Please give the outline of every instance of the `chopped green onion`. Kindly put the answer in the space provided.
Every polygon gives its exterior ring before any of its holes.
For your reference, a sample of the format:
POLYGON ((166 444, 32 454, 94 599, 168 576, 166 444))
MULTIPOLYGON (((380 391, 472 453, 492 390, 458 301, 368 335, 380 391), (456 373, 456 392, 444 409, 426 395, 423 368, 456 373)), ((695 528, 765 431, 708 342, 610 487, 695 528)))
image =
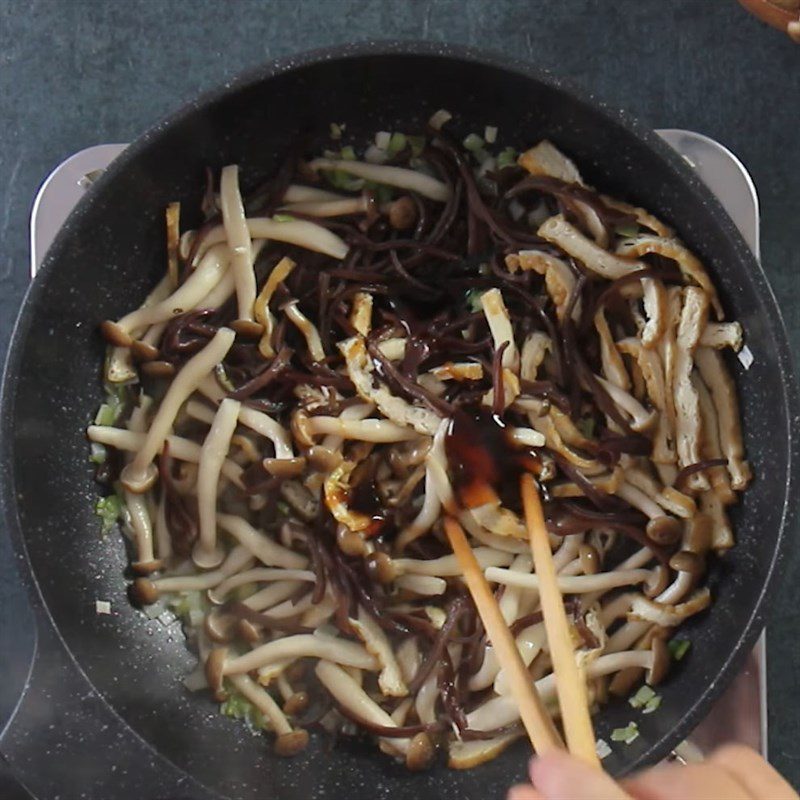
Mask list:
POLYGON ((643 714, 649 714, 654 712, 660 707, 662 699, 660 695, 656 695, 646 702, 643 709, 643 714))
POLYGON ((498 132, 498 128, 495 126, 486 126, 485 128, 484 137, 485 141, 490 144, 494 144, 496 141, 498 132))
POLYGON ((124 504, 122 498, 115 494, 98 499, 95 505, 95 512, 101 521, 101 534, 105 536, 111 531, 124 511, 124 504))
POLYGON ((465 148, 473 153, 483 148, 485 143, 481 137, 471 132, 463 141, 463 144, 465 148))
POLYGON ((391 140, 392 134, 387 131, 379 131, 375 136, 375 144, 377 148, 384 151, 388 149, 391 140))
POLYGON ((615 230, 616 234, 622 237, 629 238, 637 236, 640 231, 638 224, 634 223, 628 223, 616 226, 615 230))
POLYGON ((430 127, 436 130, 441 130, 442 126, 452 119, 452 114, 445 109, 438 109, 430 118, 428 123, 430 127))
POLYGON ((674 660, 679 661, 685 656, 691 645, 690 641, 686 639, 673 639, 668 642, 668 649, 674 660))
POLYGON ((599 759, 604 759, 608 756, 613 752, 611 748, 606 741, 602 739, 598 739, 596 742, 596 748, 595 746, 596 753, 599 759))
POLYGON ((482 165, 493 157, 491 155, 485 148, 480 148, 474 151, 473 150, 473 155, 478 162, 478 163, 482 165))
POLYGON ((267 723, 262 712, 246 699, 237 693, 231 692, 226 700, 220 705, 220 710, 223 715, 236 719, 245 719, 254 729, 259 729, 267 727, 267 723))
POLYGON ((342 148, 340 152, 341 158, 345 160, 353 161, 357 160, 357 157, 353 147, 349 145, 342 148))
POLYGON ((499 170, 507 167, 512 166, 516 163, 517 155, 517 151, 511 147, 507 147, 499 153, 497 157, 497 164, 499 170))
POLYGON ((91 450, 89 459, 91 463, 97 464, 99 465, 105 463, 107 456, 107 449, 101 444, 93 442, 92 441, 90 450, 91 450))
POLYGON ((335 188, 346 191, 360 191, 364 185, 364 180, 355 178, 345 170, 339 169, 332 170, 324 170, 325 179, 335 188))
POLYGON ((394 156, 403 150, 407 144, 407 137, 402 132, 394 132, 391 136, 387 149, 390 156, 394 156))
POLYGON ((638 726, 636 722, 631 722, 625 727, 612 730, 611 735, 611 740, 615 742, 622 742, 626 744, 631 744, 634 740, 638 738, 639 734, 638 726))
POLYGON ((634 708, 640 708, 657 695, 655 691, 649 686, 645 684, 639 688, 637 692, 629 698, 628 703, 634 708))
POLYGON ((472 289, 466 292, 466 301, 467 305, 472 312, 477 312, 482 310, 481 295, 483 294, 483 290, 479 289, 472 289))
POLYGON ((426 140, 424 136, 407 136, 407 141, 411 148, 412 154, 415 157, 419 157, 426 145, 426 140))
POLYGON ((336 140, 340 140, 345 126, 344 124, 340 125, 332 122, 330 125, 330 135, 332 139, 336 140))
POLYGON ((105 387, 106 401, 102 403, 97 412, 95 419, 95 424, 100 425, 110 426, 115 424, 121 415, 125 406, 128 390, 125 385, 116 385, 105 383, 105 387))
POLYGON ((291 508, 285 501, 279 500, 276 503, 276 507, 279 513, 285 516, 289 516, 291 513, 291 508))
POLYGON ((277 222, 288 222, 293 221, 296 219, 292 215, 284 214, 276 214, 271 218, 277 222))

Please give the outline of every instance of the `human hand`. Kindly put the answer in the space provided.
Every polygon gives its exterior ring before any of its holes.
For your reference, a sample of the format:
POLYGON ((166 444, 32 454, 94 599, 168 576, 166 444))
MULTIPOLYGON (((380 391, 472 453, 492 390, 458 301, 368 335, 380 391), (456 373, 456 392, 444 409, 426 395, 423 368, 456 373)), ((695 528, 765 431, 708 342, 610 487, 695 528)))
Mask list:
POLYGON ((685 766, 675 764, 651 768, 618 783, 606 774, 561 751, 555 751, 531 760, 530 775, 533 785, 517 785, 508 792, 508 800, 798 800, 798 795, 773 767, 754 751, 739 745, 726 745, 717 750, 704 763, 685 766))

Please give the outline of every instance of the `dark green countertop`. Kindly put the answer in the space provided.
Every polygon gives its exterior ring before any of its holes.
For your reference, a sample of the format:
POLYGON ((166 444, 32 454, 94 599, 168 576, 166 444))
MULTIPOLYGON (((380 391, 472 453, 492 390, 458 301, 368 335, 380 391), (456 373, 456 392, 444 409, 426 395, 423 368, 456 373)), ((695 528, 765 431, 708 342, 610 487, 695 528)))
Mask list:
MULTIPOLYGON (((371 38, 422 39, 460 43, 512 53, 572 79, 609 103, 626 108, 654 127, 683 127, 706 133, 730 147, 750 169, 761 198, 763 263, 782 307, 793 348, 800 347, 800 256, 796 242, 800 217, 800 151, 798 120, 800 93, 800 46, 747 15, 734 0, 391 0, 117 0, 3 0, 0 9, 0 352, 4 353, 28 277, 28 216, 34 192, 48 171, 71 153, 91 144, 126 141, 200 91, 221 84, 242 70, 277 56, 324 45, 371 38)), ((770 757, 795 785, 800 787, 800 607, 791 588, 800 580, 800 554, 791 557, 769 621, 770 757)), ((30 637, 17 632, 25 610, 9 569, 8 545, 0 535, 0 643, 14 639, 21 648, 30 637)), ((13 653, 0 645, 0 675, 14 672, 13 653)), ((7 689, 0 696, 0 729, 12 702, 7 689)))

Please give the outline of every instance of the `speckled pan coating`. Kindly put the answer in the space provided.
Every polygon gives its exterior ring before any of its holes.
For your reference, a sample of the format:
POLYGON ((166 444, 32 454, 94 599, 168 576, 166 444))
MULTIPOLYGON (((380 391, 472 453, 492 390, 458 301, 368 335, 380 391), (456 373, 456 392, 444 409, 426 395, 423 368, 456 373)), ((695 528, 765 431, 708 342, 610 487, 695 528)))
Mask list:
MULTIPOLYGON (((577 160, 588 181, 608 192, 641 204, 671 223, 710 267, 730 315, 743 323, 756 362, 747 373, 732 362, 742 396, 747 448, 758 478, 733 516, 740 544, 712 570, 711 585, 717 600, 710 613, 693 621, 686 631, 696 645, 665 687, 660 712, 640 719, 641 738, 605 762, 615 774, 663 757, 701 717, 755 642, 786 542, 798 456, 798 406, 785 333, 778 308, 765 276, 716 200, 662 140, 634 120, 524 63, 451 46, 369 43, 280 60, 198 100, 142 136, 114 164, 73 213, 51 249, 21 311, 5 373, 2 401, 0 481, 5 519, 27 576, 40 627, 38 659, 18 715, 0 748, 40 797, 251 798, 482 798, 502 796, 506 786, 524 775, 526 749, 521 744, 487 766, 463 774, 443 769, 412 775, 377 754, 373 746, 344 742, 330 755, 321 741, 293 762, 274 759, 265 741, 218 714, 205 698, 185 695, 178 678, 191 662, 177 631, 146 620, 129 607, 122 582, 128 559, 118 538, 100 540, 92 508, 95 493, 83 430, 99 401, 102 346, 94 324, 136 306, 163 269, 162 206, 177 198, 191 208, 201 189, 203 167, 239 162, 245 176, 262 175, 273 167, 276 155, 303 129, 325 134, 330 121, 344 121, 355 135, 421 122, 442 106, 480 131, 485 124, 498 125, 502 143, 520 146, 547 135, 577 160), (111 600, 113 616, 96 616, 94 600, 111 600)), ((597 721, 600 737, 635 717, 626 702, 610 706, 597 721)))

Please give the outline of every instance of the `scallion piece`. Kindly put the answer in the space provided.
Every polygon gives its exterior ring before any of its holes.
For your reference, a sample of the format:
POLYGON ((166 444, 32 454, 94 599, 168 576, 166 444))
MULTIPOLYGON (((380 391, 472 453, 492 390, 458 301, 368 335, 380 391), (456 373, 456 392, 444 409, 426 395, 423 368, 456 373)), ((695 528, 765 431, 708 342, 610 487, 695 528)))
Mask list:
POLYGON ((253 728, 258 729, 265 728, 267 724, 262 712, 251 703, 243 697, 235 692, 231 692, 227 700, 221 704, 220 710, 223 715, 236 719, 245 719, 253 728))
POLYGON ((476 134, 471 133, 463 140, 463 144, 466 149, 474 153, 483 148, 485 144, 484 140, 476 134))
POLYGON ((641 708, 649 701, 653 699, 656 695, 655 691, 649 686, 645 684, 639 688, 637 692, 629 698, 628 703, 634 708, 641 708))
POLYGON ((407 136, 407 141, 411 148, 412 154, 415 157, 419 157, 425 147, 426 141, 424 136, 407 136))
POLYGON ((685 656, 691 645, 691 641, 684 639, 673 639, 668 642, 668 649, 674 660, 679 661, 685 656))
POLYGON ((626 727, 613 729, 610 736, 613 742, 622 742, 626 744, 631 744, 639 735, 639 730, 636 722, 630 722, 626 727))
POLYGON ((645 703, 642 713, 645 714, 649 714, 654 712, 660 707, 662 699, 660 695, 656 695, 645 703))
POLYGON ((271 218, 277 222, 288 222, 296 220, 292 215, 284 214, 276 214, 271 218))
POLYGON ((99 465, 105 463, 107 456, 107 451, 104 445, 93 442, 91 444, 90 462, 99 465))
POLYGON ((357 160, 357 157, 353 147, 349 145, 342 148, 340 152, 341 159, 346 160, 353 161, 357 160))
POLYGON ((123 512, 124 506, 122 499, 118 495, 114 494, 99 499, 95 504, 95 512, 101 521, 101 534, 106 535, 112 530, 123 512))
POLYGON ((484 138, 487 143, 492 144, 496 142, 498 132, 498 128, 494 126, 486 126, 484 134, 484 138))
POLYGON ((466 303, 471 312, 477 312, 482 309, 481 296, 484 290, 478 289, 471 289, 466 294, 466 303))
POLYGON ((507 167, 512 166, 516 163, 517 155, 517 151, 513 148, 507 147, 499 153, 497 157, 497 164, 499 170, 507 167))
POLYGON ((330 133, 331 139, 336 140, 340 140, 345 126, 337 124, 332 122, 330 125, 330 133))
POLYGON ((387 149, 390 156, 396 155, 406 147, 407 143, 407 137, 402 132, 394 132, 391 136, 387 149))

